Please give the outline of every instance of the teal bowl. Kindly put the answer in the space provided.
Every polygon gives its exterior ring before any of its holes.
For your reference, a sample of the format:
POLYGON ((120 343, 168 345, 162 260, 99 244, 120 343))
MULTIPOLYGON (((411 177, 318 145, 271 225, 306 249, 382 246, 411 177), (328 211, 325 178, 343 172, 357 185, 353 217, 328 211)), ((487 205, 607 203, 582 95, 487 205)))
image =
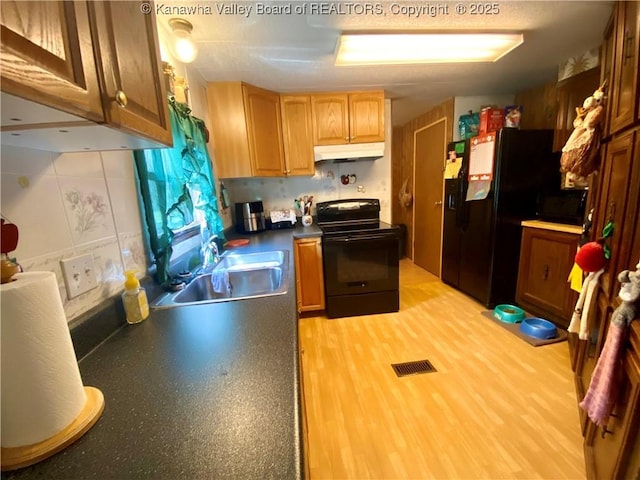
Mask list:
POLYGON ((522 321, 526 316, 525 311, 518 307, 513 305, 505 304, 495 306, 493 316, 502 322, 509 323, 518 323, 522 321))

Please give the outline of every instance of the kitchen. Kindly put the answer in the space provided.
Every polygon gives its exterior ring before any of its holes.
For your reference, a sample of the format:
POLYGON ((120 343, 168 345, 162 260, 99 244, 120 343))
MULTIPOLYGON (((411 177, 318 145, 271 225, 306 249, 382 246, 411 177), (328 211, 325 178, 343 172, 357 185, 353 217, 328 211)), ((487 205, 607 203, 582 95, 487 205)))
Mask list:
MULTIPOLYGON (((2 167, 3 215, 16 222, 21 228, 22 238, 15 255, 26 270, 59 270, 59 259, 87 252, 92 253, 100 272, 100 287, 74 299, 67 300, 61 273, 57 275, 60 283, 61 297, 65 299, 65 312, 70 322, 76 322, 105 300, 120 293, 124 269, 147 270, 148 262, 144 249, 142 219, 131 211, 137 211, 138 202, 130 154, 125 151, 91 151, 58 155, 44 151, 9 146, 3 130, 3 163, 2 167), (81 226, 66 199, 66 193, 77 192, 85 197, 92 193, 102 197, 106 206, 95 227, 81 226), (28 233, 47 231, 47 236, 28 233)), ((379 160, 337 164, 321 164, 312 177, 248 178, 225 181, 233 202, 242 202, 261 197, 267 210, 292 207, 292 200, 301 194, 314 195, 316 202, 341 198, 379 198, 381 204, 380 219, 388 223, 402 223, 407 225, 407 252, 411 257, 412 209, 403 208, 395 199, 402 183, 413 167, 411 151, 399 162, 392 152, 379 160), (344 185, 339 181, 341 175, 357 176, 356 184, 344 185), (364 192, 356 191, 359 186, 364 187, 364 192)), ((208 117, 205 79, 196 69, 186 68, 189 85, 193 113, 206 121, 208 117)), ((402 108, 403 99, 393 100, 387 98, 385 112, 385 139, 396 138, 390 127, 424 121, 418 118, 431 107, 409 113, 404 119, 391 120, 402 108)), ((458 105, 475 100, 476 104, 451 115, 452 121, 470 108, 476 109, 487 103, 508 104, 501 99, 469 98, 484 93, 478 90, 466 97, 459 97, 458 105)), ((386 142, 387 153, 400 145, 405 152, 411 149, 412 142, 386 142)), ((241 76, 229 80, 244 80, 262 87, 269 87, 258 75, 257 79, 241 76)), ((232 226, 232 208, 222 213, 225 227, 232 226)), ((451 300, 469 306, 467 297, 455 297, 451 290, 447 293, 451 300)), ((436 368, 446 371, 444 359, 437 359, 436 368)), ((400 296, 409 300, 416 293, 409 289, 400 296)), ((358 475, 352 471, 334 475, 345 477, 358 475)), ((438 104, 450 95, 442 95, 430 105, 438 104)), ((456 476, 453 471, 444 469, 442 476, 456 476)), ((152 318, 165 318, 163 313, 152 312, 152 318)), ((218 60, 211 60, 210 69, 216 70, 218 60)), ((26 115, 29 111, 26 106, 20 105, 20 112, 26 115)), ((556 363, 569 362, 566 358, 555 357, 556 363)), ((310 324, 301 321, 301 332, 310 324)), ((195 20, 194 37, 200 31, 195 20)), ((576 407, 573 403, 571 414, 576 417, 576 407)), ((579 54, 593 45, 588 45, 575 53, 579 54)), ((344 323, 334 323, 330 328, 338 328, 344 323)), ((574 434, 581 436, 577 422, 574 434)), ((301 86, 288 91, 305 91, 301 86)), ((3 113, 8 105, 3 96, 3 113)), ((293 58, 303 65, 305 58, 293 58)), ((502 475, 516 476, 515 470, 502 475)), ((101 141, 101 134, 90 137, 101 141)), ((309 350, 309 343, 305 344, 305 356, 309 350)), ((401 128, 399 135, 409 136, 401 128)), ((440 86, 434 84, 435 95, 440 86)), ((319 320, 312 320, 315 329, 319 320)), ((534 357, 529 357, 531 363, 535 363, 534 357)), ((531 86, 542 85, 542 81, 531 86)), ((448 108, 455 109, 454 103, 448 108)))

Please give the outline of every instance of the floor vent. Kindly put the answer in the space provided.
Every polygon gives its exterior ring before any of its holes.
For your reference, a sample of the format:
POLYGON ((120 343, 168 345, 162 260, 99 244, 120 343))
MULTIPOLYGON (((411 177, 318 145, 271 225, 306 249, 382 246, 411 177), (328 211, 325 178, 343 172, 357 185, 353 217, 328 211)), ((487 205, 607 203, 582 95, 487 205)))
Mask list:
POLYGON ((437 371, 433 365, 427 360, 418 360, 420 361, 406 362, 407 363, 393 364, 391 365, 395 372, 398 377, 420 374, 436 372, 437 371))

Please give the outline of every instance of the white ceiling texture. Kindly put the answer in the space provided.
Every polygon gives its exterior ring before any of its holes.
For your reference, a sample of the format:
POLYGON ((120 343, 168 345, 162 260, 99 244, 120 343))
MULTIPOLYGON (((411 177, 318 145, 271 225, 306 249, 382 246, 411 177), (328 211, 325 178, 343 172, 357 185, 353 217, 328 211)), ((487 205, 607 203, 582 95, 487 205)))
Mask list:
POLYGON ((387 97, 392 99, 392 122, 394 126, 402 125, 449 97, 513 93, 543 84, 556 78, 559 64, 599 46, 612 8, 612 2, 594 1, 506 1, 481 3, 446 1, 427 2, 405 1, 265 1, 255 2, 192 0, 163 2, 156 0, 156 14, 161 27, 166 28, 171 17, 183 17, 194 24, 193 37, 198 44, 199 54, 193 65, 207 81, 228 81, 239 80, 279 92, 343 91, 365 89, 384 89, 387 97), (334 67, 334 51, 341 31, 415 31, 515 31, 524 33, 524 43, 495 63, 334 67), (266 13, 269 8, 281 13, 266 13))

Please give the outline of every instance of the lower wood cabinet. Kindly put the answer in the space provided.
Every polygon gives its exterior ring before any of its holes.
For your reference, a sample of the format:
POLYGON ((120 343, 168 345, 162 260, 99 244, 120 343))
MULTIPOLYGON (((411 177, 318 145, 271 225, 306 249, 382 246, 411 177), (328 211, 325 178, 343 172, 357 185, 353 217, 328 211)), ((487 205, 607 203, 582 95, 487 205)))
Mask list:
POLYGON ((585 439, 585 456, 589 478, 602 479, 623 479, 640 478, 640 459, 636 457, 640 449, 640 442, 638 435, 640 420, 640 326, 636 320, 631 326, 629 346, 624 355, 620 370, 620 383, 617 392, 617 399, 611 417, 605 427, 599 427, 590 422, 585 439))
POLYGON ((325 309, 325 298, 322 253, 321 237, 311 237, 309 238, 299 238, 294 240, 294 249, 298 311, 303 312, 321 310, 325 309))
POLYGON ((568 327, 577 298, 577 294, 570 289, 567 279, 573 265, 579 238, 579 234, 525 226, 523 230, 516 298, 516 303, 530 313, 552 321, 564 328, 568 327))

